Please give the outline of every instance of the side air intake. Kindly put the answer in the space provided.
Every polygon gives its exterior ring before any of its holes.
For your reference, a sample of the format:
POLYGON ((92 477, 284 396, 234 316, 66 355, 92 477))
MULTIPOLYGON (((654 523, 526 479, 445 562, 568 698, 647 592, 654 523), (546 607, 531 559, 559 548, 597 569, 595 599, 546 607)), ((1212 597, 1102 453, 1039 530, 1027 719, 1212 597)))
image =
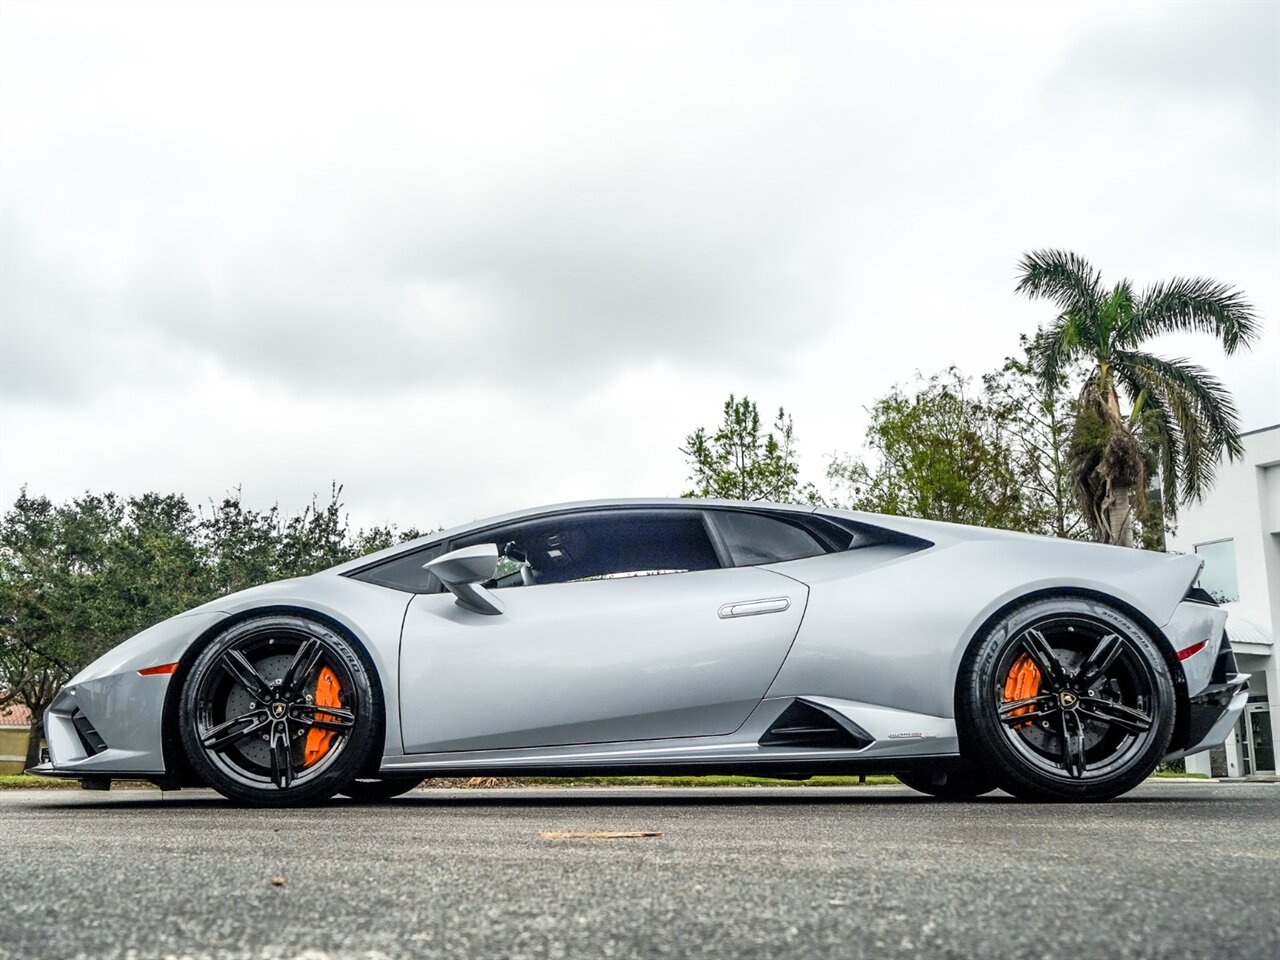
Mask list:
POLYGON ((107 746, 105 742, 92 725, 84 713, 77 708, 70 717, 82 746, 88 756, 93 756, 106 750, 107 746))
POLYGON ((860 749, 871 744, 875 739, 855 723, 822 707, 803 700, 795 700, 774 722, 758 741, 762 747, 793 747, 823 749, 860 749))

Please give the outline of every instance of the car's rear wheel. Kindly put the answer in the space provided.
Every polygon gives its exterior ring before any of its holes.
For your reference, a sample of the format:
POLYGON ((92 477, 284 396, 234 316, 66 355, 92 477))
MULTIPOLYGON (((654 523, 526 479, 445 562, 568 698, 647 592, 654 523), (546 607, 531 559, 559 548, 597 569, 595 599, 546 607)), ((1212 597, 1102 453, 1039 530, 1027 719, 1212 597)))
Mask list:
POLYGON ((963 762, 950 768, 934 770, 902 772, 895 775, 903 784, 917 791, 945 800, 969 800, 998 789, 998 783, 991 775, 968 762, 963 762))
POLYGON ((183 744, 193 767, 205 782, 228 798, 252 805, 287 806, 322 801, 344 790, 363 769, 375 746, 379 701, 365 664, 350 642, 322 624, 298 616, 268 615, 241 621, 213 640, 196 659, 185 681, 178 715, 183 744))
POLYGON ((1053 597, 1036 600, 1012 611, 976 642, 962 666, 956 712, 963 751, 1004 790, 1021 798, 1043 800, 1104 800, 1132 789, 1152 772, 1165 754, 1174 726, 1176 702, 1171 672, 1155 641, 1138 622, 1105 603, 1083 598, 1053 597))
POLYGON ((351 799, 363 803, 375 803, 395 798, 412 790, 422 782, 422 777, 389 777, 387 778, 357 778, 347 785, 339 792, 351 799))

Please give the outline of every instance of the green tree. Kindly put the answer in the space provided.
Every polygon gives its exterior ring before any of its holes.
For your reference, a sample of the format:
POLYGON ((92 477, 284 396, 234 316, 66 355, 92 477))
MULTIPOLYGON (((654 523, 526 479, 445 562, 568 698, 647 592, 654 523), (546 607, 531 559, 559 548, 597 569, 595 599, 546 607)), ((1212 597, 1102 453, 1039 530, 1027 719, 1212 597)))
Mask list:
POLYGON ((1007 405, 990 402, 984 394, 974 394, 967 379, 955 368, 918 382, 914 393, 898 387, 873 404, 865 444, 871 456, 835 458, 829 466, 828 477, 841 490, 840 503, 854 509, 983 526, 1020 530, 1037 529, 1042 522, 1026 493, 1028 468, 1015 457, 1005 433, 1011 414, 1007 405))
POLYGON ((701 426, 688 436, 681 451, 689 460, 693 488, 682 494, 687 497, 731 499, 749 501, 765 500, 779 502, 818 501, 817 492, 812 484, 800 484, 793 423, 783 408, 779 408, 771 431, 764 433, 757 405, 744 395, 740 401, 732 393, 725 402, 721 424, 711 433, 701 426))
POLYGON ((198 517, 184 496, 177 494, 162 494, 151 492, 128 500, 116 530, 110 533, 112 595, 121 606, 117 614, 122 630, 132 631, 178 614, 208 599, 212 594, 208 573, 198 543, 198 517))
POLYGON ((281 525, 279 543, 279 567, 283 576, 304 576, 349 560, 358 555, 355 539, 341 501, 342 487, 335 482, 331 486, 330 500, 322 507, 317 497, 299 513, 286 518, 281 525))
POLYGON ((1008 357, 1001 369, 982 376, 985 398, 999 427, 1013 462, 1023 477, 1028 531, 1064 538, 1078 538, 1088 534, 1077 504, 1069 468, 1072 425, 1075 419, 1076 400, 1064 375, 1048 385, 1035 373, 1027 356, 1029 341, 1025 336, 1021 339, 1022 357, 1008 357))
POLYGON ((35 762, 44 712, 57 690, 85 665, 129 635, 204 599, 208 591, 190 539, 195 518, 183 497, 150 495, 126 500, 112 494, 83 496, 60 506, 22 491, 0 527, 0 673, 9 698, 31 707, 33 727, 28 762, 35 762))
POLYGON ((316 497, 300 513, 284 514, 276 503, 266 510, 255 510, 244 503, 241 489, 236 487, 206 513, 202 510, 193 535, 196 549, 209 577, 210 596, 219 596, 277 579, 303 576, 422 535, 416 527, 399 528, 394 524, 352 531, 342 500, 343 485, 333 482, 327 503, 316 497))
POLYGON ((304 575, 420 534, 390 526, 352 532, 341 502, 342 487, 334 483, 326 505, 316 499, 300 513, 285 516, 276 505, 263 512, 245 507, 238 488, 205 514, 195 512, 183 496, 152 493, 126 499, 113 494, 87 495, 60 505, 23 491, 0 523, 0 705, 19 701, 32 709, 33 729, 27 765, 36 762, 44 709, 72 676, 103 652, 144 628, 216 597, 274 579, 304 575))
POLYGON ((30 498, 24 488, 0 528, 0 699, 0 706, 15 702, 30 706, 32 716, 32 732, 25 765, 30 766, 35 759, 42 730, 43 712, 60 686, 74 672, 58 655, 61 651, 41 648, 50 615, 41 602, 38 590, 30 571, 39 565, 41 556, 52 556, 57 540, 56 521, 53 504, 46 498, 30 498))
POLYGON ((213 504, 207 515, 202 507, 197 536, 197 543, 210 580, 211 596, 221 596, 285 576, 279 563, 280 512, 277 504, 264 511, 254 510, 244 505, 242 491, 238 486, 218 502, 213 504))
POLYGON ((401 528, 394 524, 372 526, 366 529, 362 528, 354 535, 352 557, 358 557, 424 536, 424 532, 413 526, 401 528))
POLYGON ((1157 465, 1164 514, 1172 520, 1179 505, 1197 501, 1212 485, 1216 463, 1223 454, 1233 459, 1241 454, 1237 413, 1228 389, 1205 369, 1182 358, 1161 358, 1143 349, 1146 340, 1180 330, 1214 334, 1228 355, 1248 347, 1257 336, 1254 310, 1239 291, 1213 280, 1177 278, 1152 285, 1139 293, 1126 278, 1107 290, 1098 271, 1075 253, 1046 249, 1027 254, 1020 263, 1017 292, 1051 301, 1059 312, 1054 320, 1038 332, 1030 350, 1035 370, 1047 386, 1077 365, 1084 369, 1072 439, 1070 468, 1076 497, 1090 530, 1101 542, 1133 545, 1133 515, 1145 512, 1150 463, 1157 465))

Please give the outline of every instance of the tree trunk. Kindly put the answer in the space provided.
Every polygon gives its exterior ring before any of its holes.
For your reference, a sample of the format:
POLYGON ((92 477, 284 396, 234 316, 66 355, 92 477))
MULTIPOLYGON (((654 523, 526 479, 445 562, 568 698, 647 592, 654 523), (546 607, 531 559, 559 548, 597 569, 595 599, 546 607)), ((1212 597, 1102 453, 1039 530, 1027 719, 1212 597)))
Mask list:
POLYGON ((1094 502, 1095 517, 1104 543, 1129 547, 1133 547, 1133 478, 1137 477, 1139 484, 1145 482, 1138 444, 1120 412, 1119 397, 1107 366, 1103 364, 1101 368, 1101 381, 1099 385, 1103 418, 1107 425, 1109 434, 1100 464, 1095 468, 1095 473, 1102 482, 1102 500, 1094 502))
POLYGON ((1112 488, 1100 506, 1100 514, 1104 521, 1104 542, 1127 547, 1133 547, 1133 526, 1132 489, 1127 487, 1116 486, 1112 488))
POLYGON ((40 705, 40 710, 32 709, 30 732, 24 770, 38 765, 40 757, 40 745, 44 734, 43 719, 44 706, 40 705))

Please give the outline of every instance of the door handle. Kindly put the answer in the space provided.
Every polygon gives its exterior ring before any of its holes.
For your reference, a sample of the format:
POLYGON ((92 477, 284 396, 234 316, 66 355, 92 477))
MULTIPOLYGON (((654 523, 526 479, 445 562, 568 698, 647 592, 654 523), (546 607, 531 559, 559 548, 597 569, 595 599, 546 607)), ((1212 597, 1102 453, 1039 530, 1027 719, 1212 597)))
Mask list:
POLYGON ((719 608, 718 615, 721 619, 727 619, 787 611, 790 606, 790 601, 787 597, 738 602, 723 605, 719 608))

